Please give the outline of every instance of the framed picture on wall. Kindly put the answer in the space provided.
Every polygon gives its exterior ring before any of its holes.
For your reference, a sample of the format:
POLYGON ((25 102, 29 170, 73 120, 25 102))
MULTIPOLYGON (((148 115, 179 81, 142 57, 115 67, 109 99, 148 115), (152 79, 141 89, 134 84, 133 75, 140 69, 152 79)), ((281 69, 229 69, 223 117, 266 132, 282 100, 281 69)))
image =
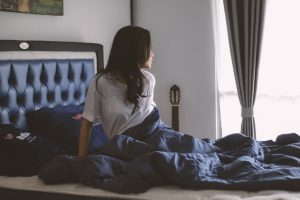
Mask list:
POLYGON ((0 0, 0 11, 17 12, 33 14, 51 15, 55 15, 62 16, 63 14, 63 0, 0 0))

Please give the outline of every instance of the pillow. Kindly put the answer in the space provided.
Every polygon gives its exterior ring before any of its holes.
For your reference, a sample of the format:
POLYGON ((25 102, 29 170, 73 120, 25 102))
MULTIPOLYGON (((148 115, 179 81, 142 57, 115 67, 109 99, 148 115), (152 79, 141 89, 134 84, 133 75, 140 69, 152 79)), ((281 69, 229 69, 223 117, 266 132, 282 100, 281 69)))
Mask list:
MULTIPOLYGON (((42 136, 46 138, 52 142, 59 145, 64 149, 67 154, 78 155, 78 150, 81 121, 81 114, 83 111, 83 105, 78 106, 58 106, 54 108, 43 108, 35 111, 29 112, 26 115, 29 130, 42 136)), ((89 147, 89 153, 94 153, 98 147, 106 143, 108 139, 101 125, 102 124, 93 124, 91 132, 91 137, 89 147)))
POLYGON ((22 131, 18 129, 13 125, 9 124, 0 124, 0 158, 1 162, 0 169, 0 175, 13 176, 29 176, 36 175, 40 169, 47 161, 63 152, 61 147, 50 142, 44 138, 40 136, 33 133, 22 131))

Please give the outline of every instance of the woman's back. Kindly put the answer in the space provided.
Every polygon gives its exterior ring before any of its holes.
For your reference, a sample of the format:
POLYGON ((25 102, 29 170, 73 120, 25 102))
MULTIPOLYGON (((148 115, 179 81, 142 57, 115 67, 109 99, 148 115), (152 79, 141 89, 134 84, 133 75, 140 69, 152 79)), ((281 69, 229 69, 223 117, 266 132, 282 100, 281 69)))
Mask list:
POLYGON ((155 83, 155 78, 149 71, 141 70, 146 79, 144 81, 144 90, 143 95, 146 97, 140 97, 138 107, 136 111, 132 113, 135 105, 126 101, 125 96, 126 91, 127 87, 125 83, 121 81, 118 77, 109 74, 97 75, 91 83, 88 92, 83 115, 86 119, 93 120, 93 121, 98 118, 102 123, 104 130, 108 136, 110 138, 123 132, 127 129, 136 125, 140 124, 152 111, 155 104, 153 100, 153 96, 155 83))

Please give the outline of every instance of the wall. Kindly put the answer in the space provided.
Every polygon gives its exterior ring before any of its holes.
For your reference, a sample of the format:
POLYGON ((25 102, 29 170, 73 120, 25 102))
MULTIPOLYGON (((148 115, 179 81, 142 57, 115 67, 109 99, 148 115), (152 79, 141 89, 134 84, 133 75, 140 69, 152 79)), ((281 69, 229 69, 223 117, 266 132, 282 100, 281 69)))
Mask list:
POLYGON ((122 27, 130 24, 130 1, 128 0, 64 0, 64 16, 58 16, 40 15, 6 12, 0 12, 0 39, 31 40, 67 41, 86 42, 92 42, 104 44, 104 60, 106 64, 113 38, 117 30, 122 27))
MULTIPOLYGON (((211 1, 203 0, 134 0, 134 8, 135 24, 142 26, 151 30, 155 55, 152 72, 156 76, 157 82, 155 97, 156 102, 161 112, 162 118, 166 123, 171 124, 171 107, 169 101, 169 89, 173 83, 180 86, 181 90, 180 121, 180 131, 200 137, 215 138, 216 133, 215 84, 214 58, 211 1)), ((64 16, 51 16, 4 12, 0 12, 0 39, 34 40, 70 41, 93 42, 104 44, 104 58, 106 63, 113 38, 117 30, 121 27, 130 24, 130 5, 129 0, 64 0, 64 16)))
POLYGON ((152 40, 155 56, 151 72, 155 75, 157 83, 156 87, 155 98, 157 104, 161 112, 162 119, 167 123, 171 125, 171 106, 169 100, 169 89, 173 84, 177 84, 181 89, 180 120, 180 131, 191 134, 197 137, 201 137, 216 138, 216 101, 215 86, 214 47, 212 13, 212 8, 211 1, 203 0, 134 0, 134 24, 148 28, 152 35, 152 40))

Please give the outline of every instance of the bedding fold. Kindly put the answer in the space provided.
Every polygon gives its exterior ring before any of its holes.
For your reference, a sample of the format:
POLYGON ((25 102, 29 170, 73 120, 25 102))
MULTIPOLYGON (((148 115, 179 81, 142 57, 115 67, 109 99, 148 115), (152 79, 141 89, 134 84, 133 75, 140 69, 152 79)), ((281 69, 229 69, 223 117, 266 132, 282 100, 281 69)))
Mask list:
POLYGON ((44 165, 38 176, 47 184, 56 184, 66 182, 79 182, 94 187, 120 193, 137 193, 144 192, 153 186, 174 185, 184 188, 201 189, 259 190, 271 189, 300 190, 300 136, 294 133, 281 135, 274 141, 259 141, 238 133, 232 134, 218 140, 202 139, 196 138, 189 135, 174 131, 160 120, 159 111, 155 108, 151 114, 139 125, 128 130, 122 134, 114 137, 107 143, 99 148, 97 153, 83 158, 69 155, 61 155, 54 158, 44 165))

